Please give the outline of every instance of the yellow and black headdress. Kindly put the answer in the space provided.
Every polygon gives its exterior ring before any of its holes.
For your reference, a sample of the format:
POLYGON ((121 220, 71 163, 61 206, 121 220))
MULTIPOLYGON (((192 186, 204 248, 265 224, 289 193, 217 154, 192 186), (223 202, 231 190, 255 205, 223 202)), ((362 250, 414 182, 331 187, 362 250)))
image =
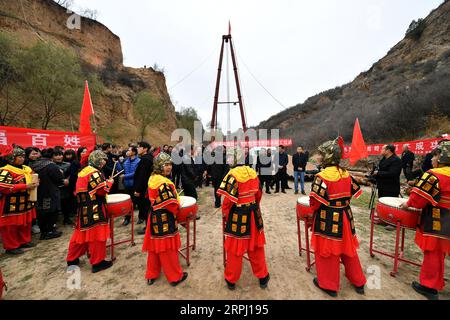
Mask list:
POLYGON ((437 149, 440 151, 440 157, 438 161, 439 164, 446 165, 450 165, 450 141, 445 141, 441 142, 437 149))
POLYGON ((91 153, 90 154, 88 158, 89 165, 95 167, 95 168, 99 168, 102 160, 108 161, 108 157, 103 151, 99 150, 96 150, 91 153))
POLYGON ((9 164, 13 164, 16 158, 20 156, 21 156, 25 157, 25 153, 24 149, 21 148, 16 146, 16 147, 7 146, 2 152, 1 156, 5 157, 4 158, 9 164))
POLYGON ((154 161, 153 168, 153 173, 158 174, 162 174, 164 166, 168 164, 172 164, 172 161, 171 156, 163 152, 160 152, 154 161))
POLYGON ((325 143, 318 147, 318 152, 323 156, 322 162, 322 166, 325 167, 339 165, 340 162, 343 156, 343 141, 342 137, 339 137, 334 140, 325 142, 325 143))
POLYGON ((245 164, 245 158, 243 149, 239 147, 238 147, 231 149, 227 149, 227 164, 232 168, 245 164))

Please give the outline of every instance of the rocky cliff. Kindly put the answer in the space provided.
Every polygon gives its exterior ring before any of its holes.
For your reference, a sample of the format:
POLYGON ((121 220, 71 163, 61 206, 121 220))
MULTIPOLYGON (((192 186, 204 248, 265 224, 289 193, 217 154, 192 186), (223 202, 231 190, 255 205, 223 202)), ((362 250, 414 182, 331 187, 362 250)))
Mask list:
MULTIPOLYGON (((83 68, 98 72, 107 64, 115 76, 105 84, 105 92, 99 97, 95 97, 95 102, 96 121, 99 135, 103 140, 107 140, 122 144, 138 139, 138 131, 136 127, 139 120, 134 118, 132 101, 140 90, 149 90, 164 103, 166 110, 166 120, 163 126, 149 128, 146 137, 153 144, 159 144, 169 142, 171 133, 176 127, 175 109, 171 102, 166 86, 164 74, 149 68, 134 69, 124 66, 120 38, 99 22, 82 17, 80 23, 80 29, 66 27, 71 14, 67 10, 51 0, 0 0, 0 31, 9 33, 24 46, 31 46, 39 41, 51 42, 74 51, 79 58, 83 68)), ((63 116, 51 124, 51 129, 70 129, 67 119, 63 116)), ((31 106, 29 112, 40 112, 31 106)), ((14 125, 26 125, 26 120, 22 118, 23 122, 14 125)))
POLYGON ((422 137, 426 135, 444 133, 439 131, 450 130, 449 120, 450 110, 450 1, 445 1, 427 17, 409 29, 405 38, 392 48, 385 57, 374 64, 369 70, 358 75, 353 82, 321 93, 262 122, 259 128, 279 128, 283 137, 292 137, 295 145, 303 144, 312 149, 325 140, 342 135, 347 143, 351 142, 354 120, 358 117, 367 142, 385 142, 422 137))

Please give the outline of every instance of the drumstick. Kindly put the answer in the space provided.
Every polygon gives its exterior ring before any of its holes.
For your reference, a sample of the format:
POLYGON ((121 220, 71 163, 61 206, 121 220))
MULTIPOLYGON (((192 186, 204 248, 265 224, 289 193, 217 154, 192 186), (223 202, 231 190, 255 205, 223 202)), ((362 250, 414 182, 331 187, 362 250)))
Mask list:
POLYGON ((124 172, 124 170, 123 170, 119 172, 110 179, 113 179, 124 172))
POLYGON ((184 192, 184 189, 183 189, 177 194, 180 195, 184 192))
POLYGON ((117 162, 114 162, 114 165, 111 176, 114 176, 115 171, 117 162))

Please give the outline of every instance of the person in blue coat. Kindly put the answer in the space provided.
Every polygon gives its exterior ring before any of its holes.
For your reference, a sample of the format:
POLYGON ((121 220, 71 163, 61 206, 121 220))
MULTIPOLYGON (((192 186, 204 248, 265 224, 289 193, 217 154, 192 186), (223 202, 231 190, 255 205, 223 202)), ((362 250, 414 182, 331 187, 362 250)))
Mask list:
MULTIPOLYGON (((117 163, 116 168, 116 173, 124 169, 124 181, 125 193, 129 194, 133 202, 133 206, 137 205, 136 204, 136 199, 134 195, 134 181, 135 173, 139 163, 142 160, 138 156, 138 152, 136 146, 130 146, 127 153, 127 157, 123 164, 117 163)), ((131 215, 124 217, 123 225, 126 226, 130 223, 131 219, 131 215)))

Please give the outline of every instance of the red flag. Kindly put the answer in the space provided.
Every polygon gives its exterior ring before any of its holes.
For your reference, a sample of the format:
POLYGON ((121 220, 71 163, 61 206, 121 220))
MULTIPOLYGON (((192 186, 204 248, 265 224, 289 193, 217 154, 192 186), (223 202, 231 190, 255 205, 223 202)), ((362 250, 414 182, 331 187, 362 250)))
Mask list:
POLYGON ((368 156, 367 148, 360 128, 359 119, 357 118, 355 123, 352 142, 351 149, 350 154, 349 152, 350 164, 352 166, 356 164, 358 160, 365 158, 369 157, 368 156))
POLYGON ((79 130, 80 134, 92 134, 92 130, 90 122, 90 117, 95 114, 94 113, 93 107, 89 90, 88 84, 87 80, 85 83, 85 89, 83 103, 80 115, 80 123, 79 130))

